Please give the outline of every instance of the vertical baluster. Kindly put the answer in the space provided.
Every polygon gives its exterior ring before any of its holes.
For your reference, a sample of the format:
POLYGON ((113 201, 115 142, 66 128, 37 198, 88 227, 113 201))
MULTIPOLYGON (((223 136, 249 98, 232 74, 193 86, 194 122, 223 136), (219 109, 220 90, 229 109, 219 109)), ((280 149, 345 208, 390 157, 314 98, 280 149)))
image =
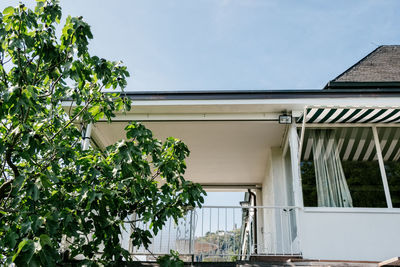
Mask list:
POLYGON ((281 234, 281 254, 283 254, 284 248, 284 240, 283 231, 284 233, 283 228, 283 214, 284 214, 282 209, 278 209, 280 210, 280 216, 281 232, 280 230, 281 234))
POLYGON ((277 255, 279 245, 278 247, 278 229, 277 222, 278 224, 277 217, 277 210, 272 208, 270 211, 272 213, 271 220, 273 217, 274 225, 273 230, 271 226, 271 234, 274 234, 274 244, 275 242, 274 254, 277 255))
POLYGON ((163 253, 162 248, 162 240, 163 228, 161 228, 161 229, 158 233, 157 235, 160 235, 160 246, 159 253, 163 253))
POLYGON ((209 232, 211 235, 211 220, 212 208, 209 208, 210 213, 209 226, 209 232))
POLYGON ((193 220, 193 210, 190 210, 189 225, 189 254, 193 255, 193 248, 192 244, 193 240, 192 236, 193 232, 192 233, 193 229, 193 224, 192 226, 193 220))
POLYGON ((289 214, 288 219, 288 223, 289 227, 288 225, 289 231, 289 237, 290 251, 291 255, 293 255, 292 238, 292 228, 293 230, 292 221, 292 211, 294 210, 290 210, 288 216, 289 214))
POLYGON ((229 248, 227 237, 227 211, 229 209, 225 208, 225 230, 224 235, 225 249, 224 254, 226 255, 229 248))
POLYGON ((178 220, 175 225, 175 240, 176 248, 175 246, 176 251, 180 252, 179 249, 179 230, 180 232, 179 225, 179 220, 178 220))
MULTIPOLYGON (((152 235, 153 233, 153 237, 150 239, 151 241, 152 252, 154 252, 155 240, 154 241, 155 237, 153 232, 152 235)), ((148 227, 148 223, 143 223, 143 229, 146 230, 150 230, 148 227)), ((143 251, 146 251, 145 247, 144 249, 143 247, 143 251)))
POLYGON ((187 214, 184 219, 184 238, 185 248, 185 253, 187 253, 186 251, 188 251, 187 236, 187 214))
POLYGON ((236 252, 236 234, 235 219, 235 208, 232 208, 232 215, 233 219, 232 224, 233 222, 232 226, 233 232, 233 253, 235 254, 239 254, 237 253, 236 252))
POLYGON ((203 229, 204 225, 204 208, 200 209, 202 210, 202 220, 201 233, 202 238, 204 235, 203 229))
POLYGON ((219 226, 220 212, 220 208, 217 208, 217 214, 218 218, 217 223, 217 229, 216 234, 217 232, 217 238, 218 249, 217 251, 219 255, 220 252, 220 247, 219 236, 219 232, 218 234, 219 230, 219 226))
POLYGON ((249 220, 248 226, 249 230, 248 232, 249 238, 248 249, 248 253, 246 258, 249 259, 250 256, 252 252, 252 245, 253 241, 252 230, 252 218, 250 212, 250 208, 247 208, 248 212, 249 220))
POLYGON ((257 226, 260 230, 257 229, 257 237, 258 242, 260 245, 257 250, 258 254, 265 254, 266 249, 265 248, 265 243, 262 231, 261 230, 263 226, 262 225, 260 222, 264 222, 264 219, 259 220, 259 218, 264 218, 264 210, 263 208, 259 208, 257 211, 257 222, 258 226, 257 226), (259 236, 258 234, 259 232, 260 234, 259 236))
POLYGON ((170 240, 171 226, 171 219, 172 221, 171 217, 169 220, 168 235, 168 240, 167 249, 167 253, 169 253, 170 249, 170 240))

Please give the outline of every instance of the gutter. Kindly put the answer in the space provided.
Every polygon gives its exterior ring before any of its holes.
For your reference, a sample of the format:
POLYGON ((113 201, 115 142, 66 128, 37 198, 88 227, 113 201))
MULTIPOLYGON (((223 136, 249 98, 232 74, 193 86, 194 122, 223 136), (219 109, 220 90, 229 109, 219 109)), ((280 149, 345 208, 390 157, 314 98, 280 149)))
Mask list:
POLYGON ((256 99, 281 99, 316 98, 338 98, 361 97, 400 97, 400 86, 396 88, 374 89, 363 88, 357 89, 339 89, 317 90, 274 90, 264 91, 256 90, 234 91, 135 91, 125 92, 121 94, 133 100, 233 100, 256 99))

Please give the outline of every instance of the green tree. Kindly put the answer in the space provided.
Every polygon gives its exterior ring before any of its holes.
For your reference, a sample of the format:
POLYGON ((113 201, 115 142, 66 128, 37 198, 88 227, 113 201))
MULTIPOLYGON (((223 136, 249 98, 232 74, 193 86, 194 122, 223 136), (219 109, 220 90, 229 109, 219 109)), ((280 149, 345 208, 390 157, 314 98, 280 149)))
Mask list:
MULTIPOLYGON (((191 207, 201 205, 204 192, 199 185, 185 180, 183 176, 186 167, 184 159, 190 154, 188 148, 179 140, 170 137, 163 143, 153 137, 151 131, 136 122, 126 126, 126 140, 107 147, 103 152, 93 146, 84 151, 81 147, 83 129, 101 118, 111 120, 115 112, 122 112, 131 108, 130 100, 121 93, 102 93, 102 88, 110 88, 122 91, 126 85, 127 69, 118 62, 113 62, 91 55, 88 50, 88 41, 93 38, 89 25, 80 17, 67 17, 59 35, 56 31, 61 19, 61 8, 56 0, 37 0, 36 7, 32 10, 23 5, 5 8, 0 17, 0 252, 0 265, 13 262, 21 266, 53 266, 63 261, 63 245, 70 251, 70 257, 82 254, 89 265, 98 262, 108 264, 112 261, 130 260, 130 254, 120 246, 121 228, 127 220, 135 221, 130 215, 135 213, 136 219, 151 222, 152 231, 156 234, 170 216, 177 220, 191 207), (64 110, 62 104, 66 98, 74 103, 72 108, 64 110), (101 255, 96 254, 103 247, 101 255)), ((148 246, 152 233, 135 227, 131 237, 134 245, 148 246)))

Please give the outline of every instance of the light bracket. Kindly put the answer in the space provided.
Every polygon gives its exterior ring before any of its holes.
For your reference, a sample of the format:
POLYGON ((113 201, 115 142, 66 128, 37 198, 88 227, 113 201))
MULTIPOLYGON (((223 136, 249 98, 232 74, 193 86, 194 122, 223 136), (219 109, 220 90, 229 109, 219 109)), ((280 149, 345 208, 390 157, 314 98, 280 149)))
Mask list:
POLYGON ((291 115, 283 114, 284 115, 279 115, 279 124, 291 124, 292 122, 292 117, 291 115))

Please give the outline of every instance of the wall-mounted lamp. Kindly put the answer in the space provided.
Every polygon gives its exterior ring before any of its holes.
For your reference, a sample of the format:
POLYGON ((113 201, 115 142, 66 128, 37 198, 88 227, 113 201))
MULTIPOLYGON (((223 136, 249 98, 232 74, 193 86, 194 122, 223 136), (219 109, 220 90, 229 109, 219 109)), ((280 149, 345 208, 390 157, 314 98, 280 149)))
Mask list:
POLYGON ((279 115, 279 124, 291 124, 292 122, 292 116, 290 115, 282 114, 284 115, 279 115))
POLYGON ((239 205, 245 208, 250 206, 250 202, 248 201, 240 201, 239 203, 241 204, 239 205))

